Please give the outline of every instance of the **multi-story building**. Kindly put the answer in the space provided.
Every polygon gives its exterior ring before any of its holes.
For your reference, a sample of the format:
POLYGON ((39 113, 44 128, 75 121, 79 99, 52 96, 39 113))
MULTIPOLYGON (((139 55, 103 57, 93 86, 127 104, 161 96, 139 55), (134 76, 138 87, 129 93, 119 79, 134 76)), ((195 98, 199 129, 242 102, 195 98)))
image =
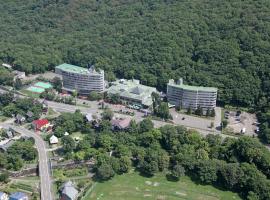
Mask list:
POLYGON ((158 93, 157 92, 156 88, 147 86, 140 84, 140 81, 135 79, 131 80, 120 79, 112 83, 112 86, 107 90, 108 95, 118 94, 120 96, 121 100, 129 104, 134 104, 139 105, 143 107, 148 107, 152 105, 153 104, 152 99, 152 93, 154 92, 158 93))
POLYGON ((60 65, 55 68, 55 72, 60 75, 62 75, 63 85, 63 91, 70 92, 72 92, 76 90, 80 95, 89 95, 89 93, 93 91, 100 92, 104 92, 105 83, 104 82, 104 71, 102 70, 95 70, 95 68, 91 67, 88 69, 64 63, 60 65))
POLYGON ((175 81, 171 79, 167 85, 167 98, 169 103, 176 106, 181 108, 186 109, 190 108, 194 110, 198 108, 199 107, 203 108, 204 110, 216 108, 217 91, 217 88, 211 87, 204 87, 194 86, 184 85, 182 79, 179 79, 176 83, 175 81))

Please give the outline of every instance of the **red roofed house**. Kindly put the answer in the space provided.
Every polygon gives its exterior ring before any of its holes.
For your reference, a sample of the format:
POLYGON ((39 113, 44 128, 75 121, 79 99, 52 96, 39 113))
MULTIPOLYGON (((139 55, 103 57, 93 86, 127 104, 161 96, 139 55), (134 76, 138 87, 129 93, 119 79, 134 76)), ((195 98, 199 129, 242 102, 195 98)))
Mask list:
POLYGON ((34 120, 32 123, 32 125, 35 131, 47 131, 51 130, 51 126, 48 120, 46 119, 41 119, 37 120, 34 120))
POLYGON ((111 121, 112 127, 114 130, 122 130, 128 128, 130 124, 131 120, 132 119, 126 118, 124 119, 114 119, 111 121))

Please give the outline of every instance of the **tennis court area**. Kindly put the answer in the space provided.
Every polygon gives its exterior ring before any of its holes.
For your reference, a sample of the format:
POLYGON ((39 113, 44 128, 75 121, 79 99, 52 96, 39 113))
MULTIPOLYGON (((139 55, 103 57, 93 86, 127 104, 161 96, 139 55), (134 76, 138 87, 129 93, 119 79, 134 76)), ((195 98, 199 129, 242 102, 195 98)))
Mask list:
POLYGON ((48 89, 53 87, 50 83, 42 82, 38 82, 33 85, 27 88, 26 90, 34 93, 41 93, 45 91, 45 89, 48 89))

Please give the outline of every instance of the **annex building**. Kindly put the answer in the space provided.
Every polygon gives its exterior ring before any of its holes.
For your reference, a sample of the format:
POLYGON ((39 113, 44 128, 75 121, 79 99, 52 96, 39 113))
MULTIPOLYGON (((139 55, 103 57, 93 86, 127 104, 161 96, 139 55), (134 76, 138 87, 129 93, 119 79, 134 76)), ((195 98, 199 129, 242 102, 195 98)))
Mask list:
POLYGON ((182 79, 179 79, 176 83, 172 78, 167 85, 167 98, 169 103, 173 105, 178 106, 184 109, 186 109, 190 108, 194 110, 198 108, 199 106, 205 110, 208 109, 212 109, 216 107, 217 92, 217 88, 211 87, 204 87, 196 86, 184 85, 182 79))
POLYGON ((104 80, 104 71, 102 70, 96 70, 93 66, 88 69, 69 64, 64 63, 56 67, 55 70, 56 73, 62 76, 63 84, 63 91, 69 92, 73 92, 75 90, 81 95, 89 95, 89 93, 93 91, 100 92, 104 92, 105 83, 104 80))
POLYGON ((120 79, 112 83, 112 85, 107 91, 108 95, 117 94, 120 96, 121 100, 129 104, 135 104, 139 105, 143 107, 148 107, 152 105, 153 104, 152 100, 152 96, 151 96, 153 92, 157 92, 156 88, 147 86, 140 84, 140 81, 138 80, 133 79, 133 80, 120 79))

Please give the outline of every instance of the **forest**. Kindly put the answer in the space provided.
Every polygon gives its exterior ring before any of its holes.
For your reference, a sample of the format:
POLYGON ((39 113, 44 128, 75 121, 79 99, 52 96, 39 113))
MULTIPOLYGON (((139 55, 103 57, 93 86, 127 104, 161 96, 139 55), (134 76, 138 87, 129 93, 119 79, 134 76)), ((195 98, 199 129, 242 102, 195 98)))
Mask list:
POLYGON ((168 79, 183 77, 186 83, 207 86, 214 86, 219 88, 219 104, 233 104, 239 106, 252 107, 266 103, 270 94, 270 51, 270 21, 269 17, 270 5, 269 0, 247 1, 236 0, 232 1, 190 0, 186 1, 178 0, 97 0, 45 0, 41 1, 31 0, 6 0, 0 4, 0 61, 11 64, 17 69, 30 73, 36 73, 54 69, 56 65, 66 62, 86 67, 89 63, 106 70, 108 81, 115 77, 140 79, 146 85, 157 86, 159 90, 165 90, 168 79))

